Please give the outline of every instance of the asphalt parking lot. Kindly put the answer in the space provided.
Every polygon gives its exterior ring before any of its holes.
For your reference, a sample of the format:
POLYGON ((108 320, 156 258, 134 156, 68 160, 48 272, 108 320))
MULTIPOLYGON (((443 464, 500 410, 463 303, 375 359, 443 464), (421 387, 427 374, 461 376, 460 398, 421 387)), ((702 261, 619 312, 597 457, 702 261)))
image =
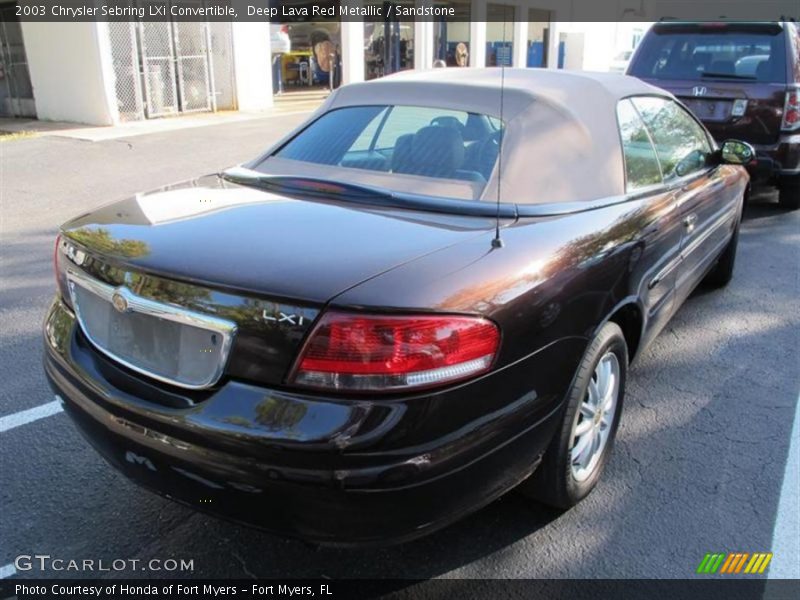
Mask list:
MULTIPOLYGON (((194 573, 149 573, 154 576, 387 578, 480 577, 586 578, 690 577, 706 552, 773 551, 774 536, 800 538, 800 516, 779 510, 780 494, 800 495, 793 482, 784 484, 789 446, 800 392, 800 214, 779 210, 772 193, 761 192, 746 211, 734 281, 723 291, 698 290, 641 358, 632 372, 615 454, 598 489, 578 507, 562 515, 512 493, 465 520, 424 539, 397 547, 363 550, 318 549, 204 516, 140 490, 106 465, 60 412, 0 432, 0 567, 4 576, 14 576, 8 567, 19 554, 45 554, 66 559, 193 559, 194 573)), ((92 143, 53 136, 0 142, 0 419, 53 401, 40 366, 42 317, 53 294, 52 247, 57 225, 73 215, 141 191, 216 170, 251 157, 302 119, 296 115, 92 143)), ((775 555, 773 569, 786 564, 787 556, 775 555)), ((53 576, 57 573, 30 571, 24 577, 53 576)), ((80 577, 91 573, 60 572, 59 576, 80 577)), ((115 576, 140 576, 148 574, 128 571, 115 576)), ((792 574, 800 578, 800 566, 794 563, 792 574)))

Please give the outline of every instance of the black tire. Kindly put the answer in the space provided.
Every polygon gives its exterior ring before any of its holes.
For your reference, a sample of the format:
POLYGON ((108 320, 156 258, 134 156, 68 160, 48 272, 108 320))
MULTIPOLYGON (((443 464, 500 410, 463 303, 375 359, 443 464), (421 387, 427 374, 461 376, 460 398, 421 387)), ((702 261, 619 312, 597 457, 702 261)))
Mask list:
POLYGON ((720 256, 716 264, 706 276, 703 283, 710 287, 719 288, 726 286, 732 280, 734 269, 738 245, 739 233, 741 218, 737 223, 731 239, 720 256))
POLYGON ((797 177, 794 177, 790 180, 781 182, 779 188, 779 203, 781 207, 787 210, 795 210, 800 209, 800 182, 797 177))
POLYGON ((580 364, 567 397, 563 420, 544 456, 538 470, 519 487, 522 493, 538 501, 560 509, 568 509, 587 496, 597 484, 611 453, 622 410, 628 364, 628 350, 622 330, 616 323, 608 322, 600 330, 591 342, 580 364), (600 361, 608 352, 612 352, 617 358, 619 369, 619 377, 617 403, 607 440, 590 475, 582 481, 577 480, 573 473, 571 461, 571 451, 573 444, 573 429, 578 421, 580 406, 587 396, 589 384, 600 361))

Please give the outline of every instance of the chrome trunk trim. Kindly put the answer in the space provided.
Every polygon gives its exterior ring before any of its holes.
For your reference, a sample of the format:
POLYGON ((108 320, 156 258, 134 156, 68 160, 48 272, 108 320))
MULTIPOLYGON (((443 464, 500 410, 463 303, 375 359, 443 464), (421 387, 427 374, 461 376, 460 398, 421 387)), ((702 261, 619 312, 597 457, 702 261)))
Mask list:
POLYGON ((99 281, 79 271, 67 269, 67 277, 70 295, 77 319, 84 334, 94 347, 115 361, 132 370, 159 381, 187 389, 205 389, 213 386, 222 375, 228 360, 234 336, 237 328, 234 322, 173 305, 160 302, 139 296, 124 286, 115 287, 99 281), (220 356, 215 368, 201 384, 191 384, 155 373, 132 363, 105 348, 94 339, 84 323, 75 291, 75 286, 81 287, 113 305, 119 310, 115 303, 115 298, 124 300, 124 312, 133 312, 209 331, 218 334, 221 338, 220 356))

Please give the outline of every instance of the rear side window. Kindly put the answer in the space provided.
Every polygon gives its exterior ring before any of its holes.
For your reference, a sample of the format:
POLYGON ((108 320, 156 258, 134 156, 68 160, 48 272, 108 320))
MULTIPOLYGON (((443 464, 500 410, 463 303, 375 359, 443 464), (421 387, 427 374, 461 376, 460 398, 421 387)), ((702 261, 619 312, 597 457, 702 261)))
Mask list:
POLYGON ((662 182, 662 175, 657 156, 642 120, 630 100, 624 100, 618 103, 617 113, 625 165, 626 175, 626 191, 630 192, 658 184, 662 182))
POLYGON ((699 81, 704 80, 738 80, 769 83, 786 83, 786 42, 783 30, 778 24, 762 25, 709 24, 705 25, 656 25, 646 37, 631 66, 629 74, 644 78, 699 81))
POLYGON ((653 140, 665 181, 679 177, 683 177, 705 169, 712 148, 705 131, 689 113, 674 101, 657 97, 636 97, 631 100, 643 120, 653 140))
POLYGON ((363 170, 446 179, 453 179, 485 184, 491 175, 497 160, 502 127, 500 120, 490 116, 460 111, 428 107, 394 106, 356 106, 337 109, 325 114, 302 131, 273 156, 304 162, 363 170))

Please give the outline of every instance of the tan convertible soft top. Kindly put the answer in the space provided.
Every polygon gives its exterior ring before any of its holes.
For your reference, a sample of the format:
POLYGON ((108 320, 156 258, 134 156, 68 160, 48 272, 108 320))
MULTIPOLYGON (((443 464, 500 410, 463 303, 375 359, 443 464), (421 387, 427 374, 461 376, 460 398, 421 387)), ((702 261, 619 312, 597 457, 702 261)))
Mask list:
MULTIPOLYGON (((502 173, 497 170, 487 184, 478 188, 472 183, 313 165, 316 174, 336 179, 344 174, 349 181, 397 189, 398 177, 411 178, 413 185, 407 191, 495 201, 499 174, 502 178, 500 201, 522 203, 573 202, 624 194, 624 167, 615 108, 620 99, 635 95, 656 95, 670 97, 668 93, 634 78, 615 74, 529 69, 499 68, 449 68, 423 71, 410 71, 363 83, 348 85, 334 92, 312 118, 324 112, 348 106, 384 104, 433 107, 461 110, 500 117, 501 113, 506 125, 502 154, 502 173), (504 91, 501 110, 501 77, 504 91)), ((302 173, 304 168, 295 161, 273 158, 261 164, 260 171, 302 173)))

